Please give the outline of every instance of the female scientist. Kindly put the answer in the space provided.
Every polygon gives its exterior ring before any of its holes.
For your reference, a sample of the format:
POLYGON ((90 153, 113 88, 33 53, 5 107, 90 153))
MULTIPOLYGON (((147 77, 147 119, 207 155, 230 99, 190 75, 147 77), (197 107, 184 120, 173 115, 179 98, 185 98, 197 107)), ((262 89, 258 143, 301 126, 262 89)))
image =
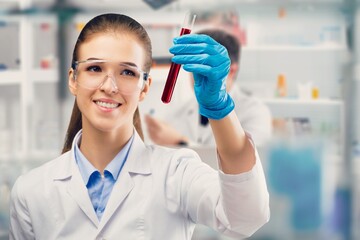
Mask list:
POLYGON ((149 90, 152 78, 148 75, 152 63, 150 39, 143 27, 130 17, 118 14, 104 14, 94 18, 87 23, 81 32, 74 48, 72 66, 69 72, 69 90, 76 97, 62 155, 57 158, 19 177, 12 190, 11 200, 10 239, 45 239, 153 239, 157 240, 190 239, 196 223, 207 225, 229 237, 241 238, 249 236, 269 220, 269 202, 266 184, 261 164, 251 139, 245 134, 234 112, 234 103, 226 91, 225 80, 229 70, 230 62, 226 49, 206 35, 187 35, 175 38, 170 52, 175 55, 172 61, 184 65, 184 69, 193 73, 195 77, 195 90, 201 114, 209 118, 216 141, 220 170, 216 171, 201 161, 194 151, 187 149, 172 149, 159 146, 148 146, 142 141, 138 110, 138 103, 144 99, 149 90))

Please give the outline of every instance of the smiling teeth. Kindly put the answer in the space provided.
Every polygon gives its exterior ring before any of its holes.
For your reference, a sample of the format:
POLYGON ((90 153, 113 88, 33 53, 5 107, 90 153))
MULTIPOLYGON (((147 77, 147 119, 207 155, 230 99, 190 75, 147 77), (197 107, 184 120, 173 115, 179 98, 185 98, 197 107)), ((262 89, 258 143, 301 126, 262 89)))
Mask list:
POLYGON ((103 107, 113 109, 119 106, 119 104, 115 103, 109 103, 98 101, 95 102, 95 103, 100 106, 103 107))

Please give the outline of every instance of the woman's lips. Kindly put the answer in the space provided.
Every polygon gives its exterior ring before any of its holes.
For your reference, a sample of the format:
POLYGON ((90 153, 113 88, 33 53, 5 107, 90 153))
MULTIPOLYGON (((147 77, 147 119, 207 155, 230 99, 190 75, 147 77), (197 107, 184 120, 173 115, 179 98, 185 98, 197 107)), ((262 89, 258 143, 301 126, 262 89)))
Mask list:
POLYGON ((109 109, 113 109, 118 108, 121 104, 119 103, 107 101, 97 100, 95 101, 94 101, 96 105, 100 106, 101 107, 109 109))

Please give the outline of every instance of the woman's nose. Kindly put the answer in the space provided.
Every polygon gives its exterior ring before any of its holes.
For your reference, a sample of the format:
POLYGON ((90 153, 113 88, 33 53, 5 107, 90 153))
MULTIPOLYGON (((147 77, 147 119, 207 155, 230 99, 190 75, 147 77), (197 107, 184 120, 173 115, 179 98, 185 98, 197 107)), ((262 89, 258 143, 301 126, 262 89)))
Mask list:
POLYGON ((119 90, 117 85, 115 77, 111 75, 107 75, 104 80, 100 88, 100 90, 102 90, 109 94, 114 94, 118 93, 119 90))

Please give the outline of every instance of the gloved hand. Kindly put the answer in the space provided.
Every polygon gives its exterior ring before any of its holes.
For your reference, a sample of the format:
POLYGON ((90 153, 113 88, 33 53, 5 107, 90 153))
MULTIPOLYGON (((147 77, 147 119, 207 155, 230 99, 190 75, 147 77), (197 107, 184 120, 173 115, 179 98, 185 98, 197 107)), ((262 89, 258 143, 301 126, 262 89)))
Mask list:
POLYGON ((199 104, 199 110, 200 114, 211 119, 215 119, 218 120, 223 118, 231 112, 234 108, 234 103, 231 97, 226 91, 226 79, 229 72, 231 62, 225 47, 221 45, 210 37, 206 35, 196 34, 189 34, 174 38, 174 46, 171 47, 169 51, 175 55, 172 59, 173 62, 183 65, 184 70, 192 72, 194 77, 194 89, 197 100, 199 104))

